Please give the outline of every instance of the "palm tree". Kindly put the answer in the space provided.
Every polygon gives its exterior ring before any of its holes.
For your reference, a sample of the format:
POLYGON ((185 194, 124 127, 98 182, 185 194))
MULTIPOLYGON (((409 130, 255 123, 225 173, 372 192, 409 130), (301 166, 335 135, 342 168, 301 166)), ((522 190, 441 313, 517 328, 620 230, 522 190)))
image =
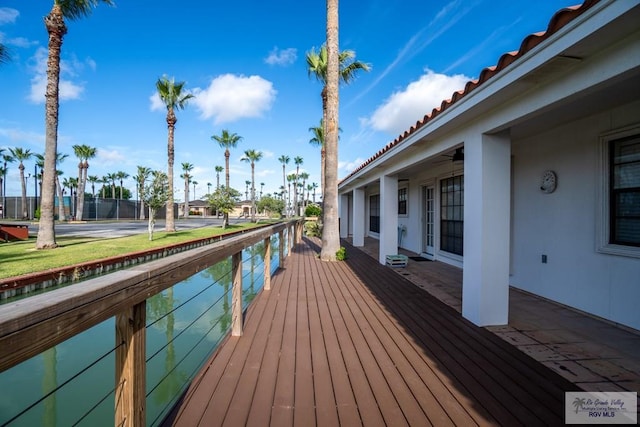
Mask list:
POLYGON ((306 180, 309 179, 309 173, 305 172, 303 172, 299 174, 299 178, 303 179, 302 180, 302 184, 301 187, 302 191, 301 204, 302 202, 303 212, 306 205, 304 193, 304 192, 306 188, 306 180))
POLYGON ((185 191, 185 200, 183 206, 183 218, 187 218, 189 214, 189 185, 191 181, 191 177, 190 173, 194 168, 193 164, 186 162, 181 163, 183 174, 179 175, 184 179, 185 191))
POLYGON ((173 176, 174 156, 174 131, 177 120, 175 113, 176 109, 180 110, 185 108, 188 100, 194 97, 194 94, 183 93, 185 82, 180 82, 176 83, 173 78, 170 81, 165 75, 157 81, 156 85, 160 98, 166 106, 167 110, 167 114, 166 119, 168 127, 168 168, 167 172, 168 184, 168 200, 166 206, 166 222, 165 228, 167 232, 175 232, 174 207, 174 197, 173 190, 174 180, 173 176))
POLYGON ((120 200, 124 199, 123 198, 123 180, 128 178, 130 176, 128 173, 121 171, 119 171, 115 174, 120 183, 120 200))
POLYGON ((103 176, 100 181, 104 184, 103 185, 101 189, 101 198, 104 199, 105 197, 105 188, 111 181, 112 183, 110 174, 106 174, 108 175, 103 176))
POLYGON ((76 218, 82 221, 84 202, 84 197, 87 178, 89 164, 87 160, 96 157, 97 149, 84 144, 82 145, 73 145, 72 147, 76 156, 79 160, 78 167, 78 195, 76 209, 76 218))
POLYGON ((297 156, 294 158, 294 162, 296 166, 295 180, 294 189, 294 208, 295 216, 298 216, 299 212, 298 207, 298 185, 299 171, 300 165, 304 164, 303 163, 303 159, 301 156, 297 156))
MULTIPOLYGON (((281 155, 278 159, 282 164, 283 174, 283 192, 286 187, 286 175, 285 168, 288 163, 289 163, 290 159, 290 157, 285 155, 281 155)), ((285 199, 284 198, 286 216, 289 217, 289 213, 287 200, 285 199)), ((283 194, 285 194, 284 191, 283 194)))
MULTIPOLYGON (((288 184, 286 185, 288 186, 287 197, 290 204, 292 199, 291 194, 291 186, 293 182, 294 188, 294 192, 295 190, 296 174, 294 173, 290 173, 292 174, 287 175, 286 179, 288 184)), ((289 209, 291 213, 295 213, 295 207, 290 205, 289 209)))
POLYGON ((217 184, 216 188, 219 188, 220 186, 220 182, 219 184, 220 179, 219 178, 220 172, 221 172, 225 169, 221 166, 215 166, 216 176, 217 180, 217 184))
MULTIPOLYGON (((226 190, 228 193, 230 188, 229 181, 229 163, 230 153, 229 148, 235 148, 238 142, 243 138, 235 133, 230 133, 227 129, 223 129, 221 135, 213 135, 210 139, 217 141, 219 143, 220 147, 225 149, 225 180, 226 190)), ((225 228, 228 223, 228 215, 225 211, 223 221, 223 228, 225 228)))
POLYGON ((2 155, 3 162, 3 166, 1 172, 0 185, 2 192, 2 203, 3 209, 2 214, 2 218, 6 218, 6 205, 5 200, 6 196, 5 192, 6 182, 6 176, 8 169, 6 164, 14 161, 13 157, 8 154, 2 154, 5 150, 0 148, 0 155, 2 155))
POLYGON ((144 201, 145 199, 145 188, 146 182, 149 178, 152 172, 150 168, 142 166, 137 166, 137 173, 135 178, 138 189, 138 193, 140 201, 139 219, 144 220, 145 218, 145 205, 144 201))
MULTIPOLYGON (((60 184, 59 176, 61 176, 63 172, 59 170, 56 170, 56 175, 54 179, 54 185, 58 199, 58 216, 59 220, 64 220, 65 216, 62 187, 60 184)), ((36 160, 36 165, 42 170, 44 167, 44 154, 35 154, 36 160)), ((68 156, 67 154, 56 153, 56 165, 63 162, 68 156)), ((41 179, 41 186, 43 181, 44 175, 41 179)))
POLYGON ((252 217, 250 221, 255 222, 256 207, 255 194, 255 162, 259 161, 263 156, 263 152, 252 149, 245 151, 245 156, 240 160, 250 162, 251 168, 251 193, 252 211, 251 213, 252 217))
POLYGON ((212 184, 209 182, 207 182, 207 194, 210 194, 211 192, 211 188, 212 184))
POLYGON ((23 163, 26 160, 30 159, 33 155, 29 149, 25 149, 18 147, 14 148, 9 148, 11 155, 14 160, 19 162, 19 167, 21 186, 22 191, 21 194, 21 201, 22 219, 26 219, 29 215, 27 207, 26 188, 26 184, 25 180, 24 171, 25 167, 23 163))
POLYGON ((198 184, 198 182, 194 180, 192 180, 191 183, 193 186, 193 199, 196 200, 196 187, 198 184))
POLYGON ((116 173, 108 173, 106 177, 106 182, 112 183, 111 184, 111 198, 115 199, 116 197, 116 181, 118 178, 118 174, 116 173))
POLYGON ((41 198, 41 214, 36 244, 37 249, 56 248, 54 216, 54 195, 56 184, 57 136, 58 124, 59 100, 60 54, 64 35, 67 31, 64 18, 72 20, 89 15, 94 7, 101 3, 112 5, 112 0, 76 0, 70 1, 54 0, 52 9, 44 19, 49 38, 47 69, 47 83, 45 97, 45 159, 43 171, 43 182, 41 198))
POLYGON ((92 198, 96 199, 95 198, 95 184, 101 182, 100 178, 97 176, 93 175, 87 177, 87 181, 91 183, 92 194, 92 198))
POLYGON ((325 261, 335 261, 337 252, 340 248, 337 188, 338 134, 338 111, 339 103, 338 90, 340 77, 345 75, 340 70, 340 57, 338 41, 338 0, 327 0, 327 41, 326 82, 323 92, 323 115, 325 126, 325 182, 323 188, 324 195, 323 200, 323 220, 322 243, 320 258, 325 261))
POLYGON ((265 184, 266 183, 262 182, 260 184, 260 199, 262 198, 263 190, 263 186, 264 188, 265 184))

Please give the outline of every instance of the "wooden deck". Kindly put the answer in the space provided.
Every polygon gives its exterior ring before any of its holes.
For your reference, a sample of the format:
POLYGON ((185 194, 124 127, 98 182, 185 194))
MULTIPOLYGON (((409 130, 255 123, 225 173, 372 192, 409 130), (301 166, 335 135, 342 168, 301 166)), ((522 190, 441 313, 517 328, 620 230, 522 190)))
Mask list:
POLYGON ((272 280, 272 289, 261 293, 247 312, 244 336, 229 337, 213 356, 166 420, 165 425, 187 426, 244 425, 302 426, 453 425, 562 425, 564 420, 564 392, 580 390, 576 386, 491 333, 468 322, 454 310, 357 249, 345 244, 349 257, 347 262, 324 263, 315 256, 319 249, 314 242, 305 239, 293 252, 272 280))

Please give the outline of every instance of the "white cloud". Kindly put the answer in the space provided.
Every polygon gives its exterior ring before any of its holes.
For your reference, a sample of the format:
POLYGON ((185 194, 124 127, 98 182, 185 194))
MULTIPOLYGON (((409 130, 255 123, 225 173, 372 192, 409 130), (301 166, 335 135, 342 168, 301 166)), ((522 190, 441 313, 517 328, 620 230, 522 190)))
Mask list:
POLYGON ((277 93, 271 82, 259 76, 249 76, 226 74, 214 78, 206 89, 195 88, 192 92, 195 96, 193 103, 199 111, 202 119, 212 119, 215 125, 235 121, 242 118, 260 117, 271 108, 277 93))
POLYGON ((0 32, 0 40, 2 40, 4 44, 21 48, 27 48, 36 45, 40 44, 39 43, 38 41, 30 41, 27 39, 23 37, 19 37, 4 39, 3 41, 3 36, 0 32))
POLYGON ((21 144, 25 143, 37 145, 44 146, 45 139, 45 135, 40 133, 32 132, 14 128, 0 128, 0 136, 7 139, 11 142, 21 144))
POLYGON ((293 48, 282 49, 282 50, 275 46, 270 52, 268 56, 265 58, 264 62, 270 65, 275 65, 286 66, 291 64, 295 62, 297 58, 297 49, 293 48))
POLYGON ((435 108, 440 106, 443 100, 449 99, 455 91, 463 89, 465 84, 471 79, 463 75, 448 75, 436 73, 426 68, 426 74, 422 75, 418 81, 411 82, 405 89, 394 93, 380 106, 376 109, 367 122, 374 130, 383 131, 393 134, 398 134, 407 130, 435 108))
POLYGON ((15 9, 7 7, 0 7, 0 25, 2 25, 10 23, 14 23, 19 15, 19 11, 15 9))
POLYGON ((366 160, 359 157, 352 161, 346 162, 339 162, 338 165, 338 169, 341 170, 345 171, 346 173, 350 173, 363 163, 366 160))
POLYGON ((104 165, 122 164, 129 158, 117 149, 106 149, 100 148, 97 152, 96 158, 97 158, 99 164, 104 165))
POLYGON ((166 107, 162 100, 161 100, 159 95, 156 91, 149 97, 150 103, 150 110, 153 111, 163 110, 167 108, 166 107))
MULTIPOLYGON (((80 98, 84 91, 84 82, 74 82, 69 78, 76 77, 84 68, 86 64, 95 69, 95 62, 90 59, 84 61, 80 61, 73 56, 70 61, 65 60, 61 60, 60 67, 59 96, 60 101, 76 99, 80 98)), ((31 80, 31 90, 28 99, 34 103, 44 103, 47 81, 47 60, 48 52, 46 48, 40 46, 31 60, 33 64, 31 68, 34 74, 31 80)))

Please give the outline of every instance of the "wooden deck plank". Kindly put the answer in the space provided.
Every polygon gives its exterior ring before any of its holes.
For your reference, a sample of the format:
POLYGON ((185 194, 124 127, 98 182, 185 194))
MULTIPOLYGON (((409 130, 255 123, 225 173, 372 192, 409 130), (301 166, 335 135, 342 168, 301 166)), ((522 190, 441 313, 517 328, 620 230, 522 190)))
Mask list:
POLYGON ((268 335, 268 339, 260 369, 259 377, 255 389, 254 397, 247 421, 247 426, 264 426, 270 419, 273 405, 278 362, 280 357, 288 298, 288 294, 292 286, 292 276, 288 272, 286 265, 272 279, 272 288, 270 297, 277 304, 272 325, 262 325, 266 330, 261 333, 268 335))
POLYGON ((338 425, 338 412, 330 375, 321 374, 331 372, 327 354, 328 350, 324 336, 320 315, 320 304, 326 299, 321 286, 317 286, 318 275, 313 273, 312 258, 308 256, 303 259, 305 271, 312 272, 304 281, 307 288, 308 302, 307 302, 309 329, 310 351, 312 367, 315 407, 315 417, 317 425, 322 426, 338 425))
MULTIPOLYGON (((309 317, 309 305, 314 303, 312 297, 313 293, 309 293, 307 283, 309 282, 305 276, 305 261, 308 257, 303 254, 299 263, 295 278, 298 288, 296 328, 295 371, 294 426, 307 427, 314 427, 316 423, 314 388, 309 317)), ((304 251, 305 246, 298 245, 295 251, 304 251)))
POLYGON ((300 266, 297 261, 298 257, 293 250, 287 260, 288 273, 291 277, 291 282, 288 293, 286 297, 286 310, 280 351, 280 355, 277 366, 277 374, 271 414, 271 424, 275 426, 289 426, 293 425, 295 389, 295 369, 296 331, 298 290, 299 284, 297 280, 297 273, 300 266))
POLYGON ((245 335, 236 340, 227 339, 195 381, 179 407, 173 411, 180 415, 165 425, 197 425, 196 419, 203 425, 328 425, 481 425, 494 424, 561 425, 564 413, 563 392, 578 388, 488 332, 469 323, 456 312, 358 250, 348 247, 349 257, 346 263, 325 263, 316 258, 317 243, 305 239, 285 261, 284 269, 272 278, 272 291, 260 293, 247 315, 245 335))
MULTIPOLYGON (((335 404, 329 396, 325 400, 317 398, 317 413, 322 414, 317 416, 319 425, 338 425, 334 422, 337 417, 340 425, 349 426, 360 426, 362 422, 350 380, 343 352, 340 347, 333 318, 328 306, 335 304, 335 298, 329 288, 322 285, 328 281, 325 270, 321 263, 315 262, 315 259, 307 260, 310 270, 308 275, 313 283, 316 297, 320 330, 315 331, 315 338, 312 342, 314 355, 320 353, 326 357, 326 365, 318 358, 314 357, 314 367, 319 368, 313 372, 316 378, 322 377, 315 382, 316 387, 323 386, 323 380, 330 382, 323 387, 329 388, 335 397, 335 404), (319 423, 323 419, 328 419, 328 423, 319 423), (327 365, 329 369, 327 375, 326 370, 322 370, 327 365), (332 408, 337 409, 337 414, 333 413, 332 408)), ((325 389, 324 394, 329 395, 330 391, 325 389)), ((321 392, 317 392, 316 396, 322 396, 321 392)))

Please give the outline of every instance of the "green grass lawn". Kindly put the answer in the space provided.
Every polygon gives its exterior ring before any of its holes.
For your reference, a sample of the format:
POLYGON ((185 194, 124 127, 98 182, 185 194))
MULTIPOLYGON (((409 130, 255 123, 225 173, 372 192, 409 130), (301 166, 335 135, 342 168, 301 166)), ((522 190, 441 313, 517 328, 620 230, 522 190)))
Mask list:
POLYGON ((52 250, 35 250, 36 237, 32 237, 25 241, 17 241, 6 243, 0 243, 0 279, 61 267, 68 266, 109 257, 161 247, 196 239, 209 237, 249 228, 254 228, 266 224, 262 221, 260 224, 246 223, 228 226, 224 231, 221 227, 206 227, 169 233, 161 231, 154 232, 154 241, 149 241, 147 233, 124 237, 116 238, 67 237, 61 236, 56 238, 59 247, 52 250))

